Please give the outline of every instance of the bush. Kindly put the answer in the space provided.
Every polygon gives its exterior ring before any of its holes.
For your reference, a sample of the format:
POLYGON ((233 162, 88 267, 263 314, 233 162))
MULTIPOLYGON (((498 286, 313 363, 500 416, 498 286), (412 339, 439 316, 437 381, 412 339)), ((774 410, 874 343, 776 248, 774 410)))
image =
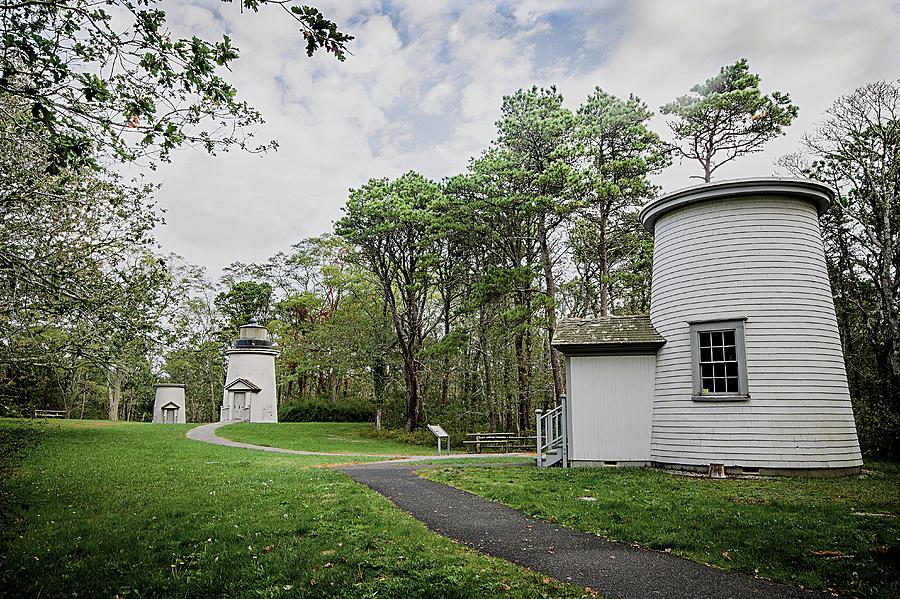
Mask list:
POLYGON ((403 429, 389 428, 384 428, 378 431, 373 428, 362 431, 361 435, 371 438, 395 441, 408 444, 431 447, 436 446, 436 441, 434 436, 427 428, 418 430, 412 433, 408 433, 403 429))
POLYGON ((375 410, 371 402, 360 400, 343 400, 336 403, 316 398, 309 398, 286 402, 279 407, 278 417, 280 422, 373 422, 375 410))

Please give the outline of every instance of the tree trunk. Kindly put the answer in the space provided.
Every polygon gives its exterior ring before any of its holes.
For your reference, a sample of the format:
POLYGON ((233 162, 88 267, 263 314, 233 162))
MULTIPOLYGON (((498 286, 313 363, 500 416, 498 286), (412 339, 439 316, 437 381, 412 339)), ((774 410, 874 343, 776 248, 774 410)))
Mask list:
POLYGON ((215 382, 211 377, 209 382, 211 405, 210 403, 211 411, 210 422, 215 422, 219 420, 219 416, 217 413, 219 405, 219 398, 217 398, 215 391, 215 382))
POLYGON ((418 376, 415 359, 411 352, 407 351, 403 353, 403 361, 405 392, 405 401, 406 405, 405 416, 405 429, 407 433, 412 432, 417 428, 421 410, 421 401, 418 376))
POLYGON ((119 420, 119 409, 121 398, 121 392, 122 376, 116 371, 114 374, 114 380, 110 389, 109 381, 107 385, 108 395, 108 419, 115 421, 119 420))
POLYGON ((330 394, 330 400, 332 404, 336 404, 337 402, 340 380, 338 376, 332 371, 331 377, 330 394))
POLYGON ((125 394, 124 418, 127 422, 132 420, 133 412, 134 390, 130 388, 125 394))
POLYGON ((605 317, 610 315, 609 272, 608 247, 607 232, 606 230, 608 221, 605 214, 601 219, 599 225, 599 259, 600 275, 601 279, 600 284, 600 290, 601 294, 600 301, 600 315, 605 317))
POLYGON ((511 432, 514 428, 513 407, 517 401, 517 394, 514 396, 514 389, 515 387, 510 370, 510 361, 505 359, 501 363, 505 389, 503 406, 503 432, 511 432))
MULTIPOLYGON (((449 353, 445 352, 443 359, 444 370, 441 382, 441 395, 439 407, 440 412, 443 413, 449 400, 450 378, 450 358, 449 353)), ((450 297, 448 292, 443 298, 444 322, 444 339, 446 340, 450 333, 451 324, 450 321, 450 297)))
POLYGON ((484 380, 483 384, 485 401, 488 414, 490 432, 493 433, 497 432, 497 422, 492 393, 491 368, 490 357, 488 351, 488 344, 486 332, 486 315, 483 305, 479 313, 479 331, 478 329, 480 350, 483 364, 483 372, 484 380))
MULTIPOLYGON (((547 307, 547 329, 550 348, 550 359, 553 378, 555 399, 558 404, 560 398, 564 393, 564 384, 562 378, 559 352, 552 347, 557 322, 556 307, 556 290, 555 277, 552 270, 552 265, 549 248, 545 217, 539 219, 538 228, 541 257, 545 278, 546 292, 549 299, 547 307)), ((530 422, 530 415, 527 420, 530 422)))
POLYGON ((526 330, 523 329, 516 333, 514 341, 514 346, 516 359, 517 377, 517 417, 515 421, 516 434, 521 434, 522 430, 523 415, 527 411, 529 403, 528 367, 526 355, 525 342, 526 330))

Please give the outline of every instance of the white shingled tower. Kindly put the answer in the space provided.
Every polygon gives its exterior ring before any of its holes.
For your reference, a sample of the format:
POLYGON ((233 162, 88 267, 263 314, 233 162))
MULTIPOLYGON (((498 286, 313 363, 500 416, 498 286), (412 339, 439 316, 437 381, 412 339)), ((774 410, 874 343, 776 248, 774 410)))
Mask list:
POLYGON ((829 187, 810 180, 764 178, 703 184, 671 193, 648 204, 640 214, 644 226, 654 235, 653 273, 650 316, 562 321, 553 344, 567 356, 568 376, 567 424, 572 433, 565 443, 568 461, 576 465, 629 463, 704 469, 711 466, 733 472, 830 474, 857 471, 862 463, 818 219, 834 197, 829 187), (595 421, 628 442, 604 446, 603 434, 588 435, 584 423, 595 421))

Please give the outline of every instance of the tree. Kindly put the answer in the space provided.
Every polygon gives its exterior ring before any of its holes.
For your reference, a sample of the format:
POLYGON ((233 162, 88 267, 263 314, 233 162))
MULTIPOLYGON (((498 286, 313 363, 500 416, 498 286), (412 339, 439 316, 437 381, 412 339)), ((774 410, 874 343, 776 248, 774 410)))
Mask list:
POLYGON ((160 220, 148 198, 149 187, 124 184, 119 176, 109 170, 75 171, 66 169, 55 175, 46 172, 44 166, 51 151, 47 133, 39 127, 21 129, 0 118, 0 242, 0 331, 0 363, 46 363, 57 357, 72 354, 101 361, 108 353, 100 336, 112 326, 118 327, 126 336, 146 333, 148 315, 156 311, 141 302, 153 300, 165 283, 165 265, 149 255, 152 228, 160 220), (28 339, 42 341, 35 344, 25 343, 28 339))
MULTIPOLYGON (((148 155, 166 158, 172 149, 183 144, 199 144, 211 152, 236 145, 249 149, 246 128, 261 121, 261 114, 237 98, 235 88, 222 76, 239 54, 226 34, 217 42, 196 37, 177 39, 171 35, 158 0, 74 0, 62 3, 51 0, 25 0, 0 3, 0 92, 10 97, 14 106, 47 132, 49 152, 48 171, 55 172, 69 166, 94 163, 98 154, 111 154, 126 161, 148 155)), ((321 47, 343 61, 351 36, 342 33, 314 7, 293 5, 290 0, 240 0, 241 9, 257 12, 262 6, 284 10, 300 27, 309 56, 321 47)))
POLYGON ((900 82, 879 81, 864 86, 838 99, 829 109, 824 121, 815 132, 805 137, 803 153, 782 160, 792 173, 813 177, 830 184, 838 194, 822 222, 842 337, 849 364, 860 367, 847 369, 859 411, 869 412, 860 434, 868 433, 869 424, 881 431, 876 439, 864 439, 870 447, 896 452, 900 420, 896 417, 900 408, 900 82), (869 354, 874 360, 874 380, 867 384, 859 374, 866 370, 869 354), (860 344, 870 347, 870 354, 860 344))
MULTIPOLYGON (((505 429, 519 431, 528 430, 531 426, 535 384, 534 368, 535 340, 540 340, 539 327, 546 324, 537 317, 547 303, 538 300, 541 296, 540 278, 543 273, 537 222, 542 213, 533 198, 531 185, 532 175, 520 166, 520 160, 507 149, 493 148, 471 163, 467 174, 451 178, 445 183, 445 194, 455 204, 455 236, 467 243, 466 253, 471 263, 466 305, 467 311, 478 313, 476 348, 482 359, 483 392, 491 426, 496 429, 495 396, 502 397, 502 391, 506 391, 505 429), (515 372, 515 384, 495 385, 492 379, 494 370, 491 358, 496 355, 499 363, 506 359, 511 345, 515 372)), ((504 363, 500 372, 507 373, 504 363)))
POLYGON ((264 325, 269 321, 272 299, 272 287, 267 283, 260 283, 253 281, 242 281, 238 282, 226 278, 228 289, 217 295, 215 299, 215 305, 227 320, 228 332, 233 336, 240 327, 253 320, 264 325))
POLYGON ((214 303, 214 284, 208 280, 205 270, 201 267, 185 264, 181 258, 173 255, 168 260, 177 292, 175 306, 163 325, 162 348, 156 348, 162 355, 162 371, 169 381, 185 384, 186 414, 188 421, 199 422, 210 422, 218 419, 226 373, 224 350, 228 340, 222 339, 222 327, 221 316, 214 303))
MULTIPOLYGON (((520 90, 513 95, 504 97, 501 109, 501 118, 497 123, 499 137, 497 143, 510 151, 510 156, 528 177, 528 195, 536 214, 537 235, 547 297, 546 310, 546 327, 551 345, 556 327, 556 280, 552 256, 551 239, 554 230, 577 205, 567 201, 565 189, 570 180, 571 140, 574 128, 574 118, 571 112, 562 106, 562 97, 555 88, 541 89, 534 87, 528 91, 520 90)), ((551 349, 551 361, 556 402, 565 391, 559 353, 551 349)), ((530 412, 530 405, 523 408, 530 412)))
POLYGON ((569 241, 574 250, 573 257, 585 286, 599 288, 599 302, 590 301, 592 312, 605 316, 611 314, 610 288, 613 268, 619 260, 629 260, 630 252, 641 248, 640 237, 645 235, 643 229, 634 217, 635 210, 655 194, 656 190, 647 177, 669 165, 669 155, 660 139, 647 125, 653 114, 641 100, 633 96, 624 101, 596 87, 578 110, 576 116, 576 138, 580 145, 585 202, 588 206, 582 211, 583 217, 572 230, 569 241))
POLYGON ((702 179, 708 183, 717 169, 741 156, 760 151, 767 142, 782 134, 785 127, 789 126, 798 114, 798 107, 792 103, 788 94, 777 91, 768 96, 762 94, 759 86, 760 76, 750 72, 748 60, 742 59, 731 65, 722 67, 719 74, 691 88, 691 94, 682 96, 660 108, 661 113, 672 116, 668 123, 678 143, 673 148, 681 157, 699 162, 703 169, 702 179))
POLYGON ((420 377, 420 353, 427 334, 434 325, 429 323, 426 308, 433 285, 432 271, 435 252, 435 241, 432 233, 434 205, 441 193, 437 184, 414 172, 410 172, 395 180, 372 180, 352 191, 345 207, 346 215, 336 223, 336 232, 359 248, 359 257, 374 275, 394 326, 397 343, 402 357, 405 389, 405 428, 409 433, 418 426, 423 401, 420 377))

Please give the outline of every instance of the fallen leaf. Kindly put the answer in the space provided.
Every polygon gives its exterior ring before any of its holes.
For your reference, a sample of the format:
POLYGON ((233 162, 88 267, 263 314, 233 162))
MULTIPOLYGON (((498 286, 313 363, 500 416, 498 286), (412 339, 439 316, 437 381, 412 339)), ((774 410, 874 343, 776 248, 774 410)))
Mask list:
POLYGON ((266 546, 263 550, 264 553, 267 553, 272 551, 275 549, 275 545, 273 544, 266 546))

